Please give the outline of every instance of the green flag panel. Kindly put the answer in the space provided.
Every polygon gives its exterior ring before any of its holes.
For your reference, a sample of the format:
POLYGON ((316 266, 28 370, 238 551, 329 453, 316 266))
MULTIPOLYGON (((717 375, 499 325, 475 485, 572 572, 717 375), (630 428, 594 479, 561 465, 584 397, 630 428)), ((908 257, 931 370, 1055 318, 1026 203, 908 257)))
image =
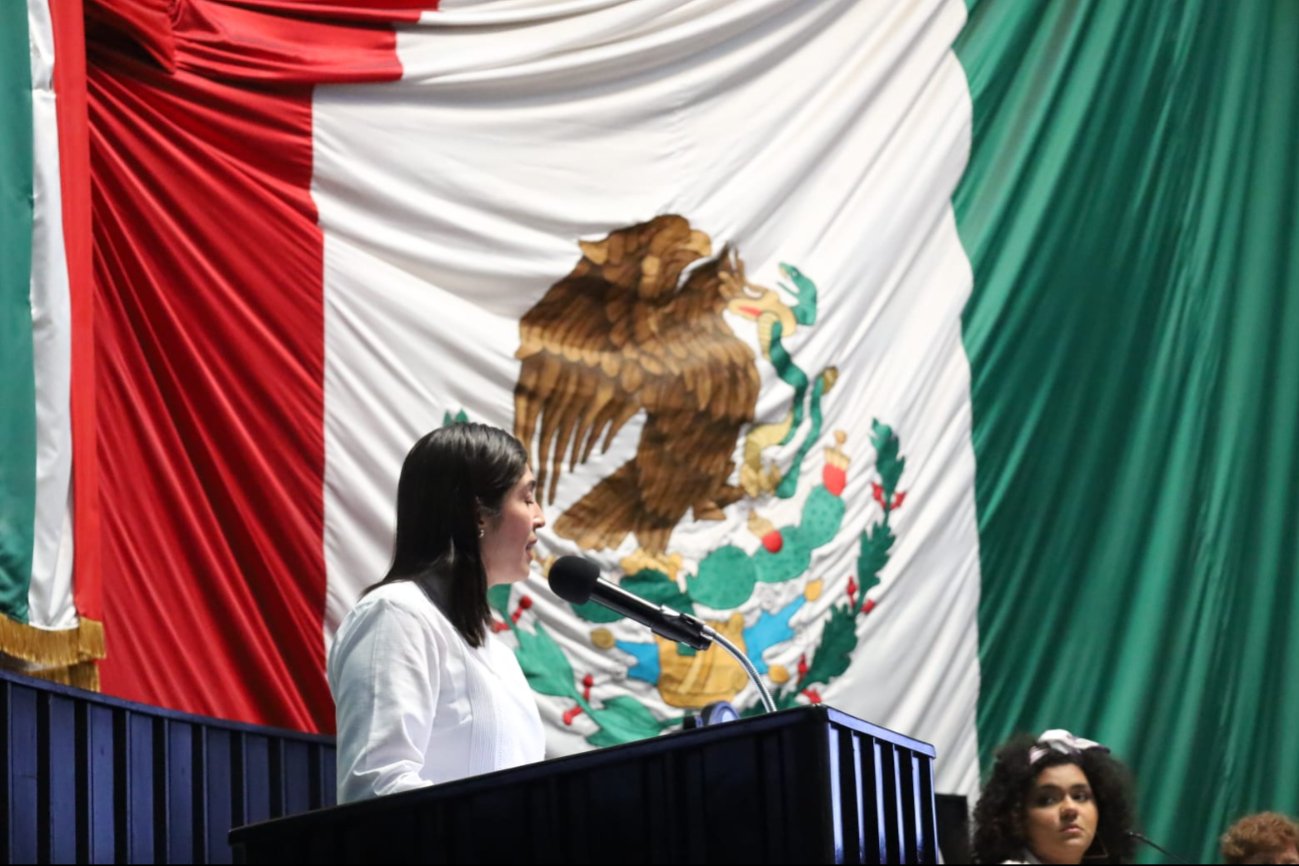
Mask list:
POLYGON ((1145 832, 1184 854, 1212 863, 1218 834, 1240 814, 1265 809, 1299 813, 1299 592, 1299 458, 1299 4, 1288 2, 1103 3, 974 3, 957 51, 970 81, 975 116, 970 166, 955 199, 959 228, 976 276, 963 326, 971 367, 983 587, 979 620, 982 682, 978 721, 984 766, 994 746, 1015 732, 1063 726, 1108 745, 1134 769, 1145 832))
POLYGON ((0 614, 26 622, 32 558, 35 499, 35 388, 32 354, 32 315, 30 299, 33 178, 32 89, 26 3, 0 2, 0 372, 0 500, 0 614))

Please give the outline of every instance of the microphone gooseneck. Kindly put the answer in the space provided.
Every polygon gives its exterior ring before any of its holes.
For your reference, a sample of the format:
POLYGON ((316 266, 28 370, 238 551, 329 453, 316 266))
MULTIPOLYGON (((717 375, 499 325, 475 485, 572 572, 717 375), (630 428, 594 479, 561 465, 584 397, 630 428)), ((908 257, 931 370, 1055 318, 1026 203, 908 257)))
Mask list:
POLYGON ((1129 838, 1138 841, 1155 849, 1171 859, 1171 862, 1181 864, 1189 864, 1195 862, 1165 848, 1139 832, 1129 830, 1125 833, 1129 838))
POLYGON ((775 704, 751 661, 725 637, 697 618, 648 601, 600 577, 599 566, 581 557, 571 555, 558 558, 551 566, 548 579, 551 589, 562 599, 577 606, 592 601, 646 626, 664 638, 686 644, 697 650, 708 650, 715 640, 739 662, 757 688, 767 712, 775 712, 775 704))

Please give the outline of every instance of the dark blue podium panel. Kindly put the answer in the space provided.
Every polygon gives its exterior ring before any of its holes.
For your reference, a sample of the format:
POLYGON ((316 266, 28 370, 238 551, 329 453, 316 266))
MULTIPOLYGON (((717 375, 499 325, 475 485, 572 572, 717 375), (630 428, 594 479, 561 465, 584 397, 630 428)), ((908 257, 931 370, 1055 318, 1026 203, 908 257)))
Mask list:
POLYGON ((0 863, 84 862, 229 863, 234 855, 228 842, 230 827, 333 804, 335 791, 333 738, 241 724, 150 707, 0 671, 0 858, 0 863))
POLYGON ((804 707, 650 739, 441 785, 238 828, 230 836, 238 863, 408 862, 441 863, 646 863, 937 862, 932 746, 825 707, 804 707))

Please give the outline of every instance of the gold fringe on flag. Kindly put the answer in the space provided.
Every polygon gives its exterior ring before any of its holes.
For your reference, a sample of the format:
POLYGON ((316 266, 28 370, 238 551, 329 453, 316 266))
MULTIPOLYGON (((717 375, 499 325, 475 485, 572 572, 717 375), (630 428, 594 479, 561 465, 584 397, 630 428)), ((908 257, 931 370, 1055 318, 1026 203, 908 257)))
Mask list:
POLYGON ((100 691, 100 682, 98 666, 93 660, 64 667, 43 669, 23 672, 28 676, 56 683, 96 692, 100 691))
POLYGON ((43 629, 18 622, 0 614, 0 667, 50 681, 95 691, 99 691, 99 674, 95 661, 106 656, 104 629, 102 622, 83 618, 76 628, 57 630, 43 629))

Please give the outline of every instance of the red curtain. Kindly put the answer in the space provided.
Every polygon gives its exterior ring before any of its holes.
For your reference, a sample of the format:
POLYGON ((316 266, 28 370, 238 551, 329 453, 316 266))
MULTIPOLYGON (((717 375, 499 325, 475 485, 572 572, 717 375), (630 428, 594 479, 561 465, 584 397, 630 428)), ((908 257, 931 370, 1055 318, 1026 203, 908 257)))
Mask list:
POLYGON ((432 3, 389 0, 381 7, 284 0, 89 0, 86 11, 94 282, 94 456, 101 462, 98 484, 107 657, 100 667, 103 689, 120 697, 196 713, 305 730, 333 730, 332 704, 323 675, 323 376, 322 241, 310 192, 312 165, 312 86, 322 82, 391 80, 400 76, 392 24, 412 20, 432 3))

